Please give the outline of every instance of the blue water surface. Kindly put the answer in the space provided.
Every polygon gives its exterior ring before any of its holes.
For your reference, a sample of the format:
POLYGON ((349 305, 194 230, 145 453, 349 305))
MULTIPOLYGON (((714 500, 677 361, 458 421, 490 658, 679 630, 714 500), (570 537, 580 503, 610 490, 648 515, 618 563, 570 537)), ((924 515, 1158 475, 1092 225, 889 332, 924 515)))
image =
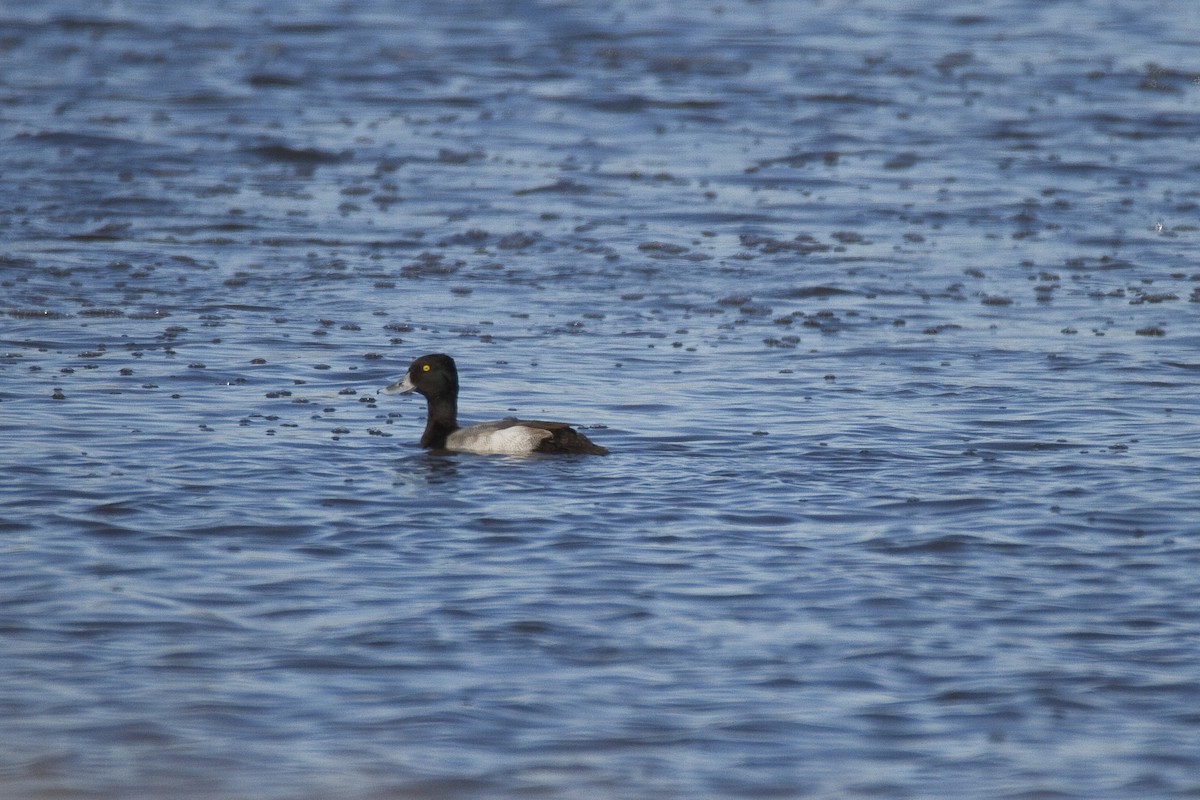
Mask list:
POLYGON ((1200 796, 1200 544, 1200 189, 1200 10, 1184 0, 972 3, 805 0, 541 2, 42 2, 0 7, 0 791, 0 797, 104 800, 252 798, 1103 798, 1200 796), (568 420, 613 452, 607 457, 485 457, 420 451, 421 399, 379 393, 425 352, 450 352, 460 363, 464 420, 522 416, 568 420))

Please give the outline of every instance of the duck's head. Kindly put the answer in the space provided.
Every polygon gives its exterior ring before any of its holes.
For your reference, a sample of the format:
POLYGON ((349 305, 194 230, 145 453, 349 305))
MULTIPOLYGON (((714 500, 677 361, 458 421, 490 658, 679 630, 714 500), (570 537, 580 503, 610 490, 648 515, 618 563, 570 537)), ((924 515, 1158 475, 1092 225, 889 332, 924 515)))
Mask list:
POLYGON ((428 354, 414 360, 403 378, 385 389, 385 393, 409 393, 416 391, 427 398, 436 397, 456 397, 458 392, 458 376, 455 362, 450 356, 443 354, 428 354))

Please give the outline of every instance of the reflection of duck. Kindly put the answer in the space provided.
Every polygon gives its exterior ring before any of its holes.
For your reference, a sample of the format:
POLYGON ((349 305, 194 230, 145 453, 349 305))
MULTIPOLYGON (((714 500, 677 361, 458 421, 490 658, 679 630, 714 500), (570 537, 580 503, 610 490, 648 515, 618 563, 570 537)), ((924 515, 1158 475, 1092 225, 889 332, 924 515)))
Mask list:
POLYGON ((593 443, 566 423, 522 420, 511 418, 459 428, 457 420, 458 376, 455 362, 449 355, 431 354, 414 359, 403 379, 387 387, 385 393, 407 393, 415 391, 427 398, 428 419, 419 445, 427 449, 494 454, 565 453, 605 455, 609 450, 593 443))

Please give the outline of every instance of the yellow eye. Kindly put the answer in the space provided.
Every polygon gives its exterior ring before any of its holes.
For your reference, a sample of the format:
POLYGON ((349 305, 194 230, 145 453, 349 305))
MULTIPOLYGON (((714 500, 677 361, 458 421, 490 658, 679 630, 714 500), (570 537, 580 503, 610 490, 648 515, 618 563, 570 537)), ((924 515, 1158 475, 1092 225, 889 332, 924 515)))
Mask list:
POLYGON ((426 365, 422 365, 422 372, 426 372, 430 371, 431 368, 429 364, 424 364, 426 365))

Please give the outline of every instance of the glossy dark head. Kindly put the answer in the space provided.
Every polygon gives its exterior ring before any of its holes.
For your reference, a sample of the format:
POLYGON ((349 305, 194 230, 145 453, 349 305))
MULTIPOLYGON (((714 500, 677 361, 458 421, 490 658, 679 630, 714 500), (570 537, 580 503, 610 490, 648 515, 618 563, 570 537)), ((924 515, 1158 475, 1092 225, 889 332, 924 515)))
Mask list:
POLYGON ((428 354, 414 360, 402 380, 388 387, 385 391, 392 393, 407 393, 415 391, 428 398, 456 398, 458 391, 458 376, 455 362, 450 356, 443 354, 428 354))

